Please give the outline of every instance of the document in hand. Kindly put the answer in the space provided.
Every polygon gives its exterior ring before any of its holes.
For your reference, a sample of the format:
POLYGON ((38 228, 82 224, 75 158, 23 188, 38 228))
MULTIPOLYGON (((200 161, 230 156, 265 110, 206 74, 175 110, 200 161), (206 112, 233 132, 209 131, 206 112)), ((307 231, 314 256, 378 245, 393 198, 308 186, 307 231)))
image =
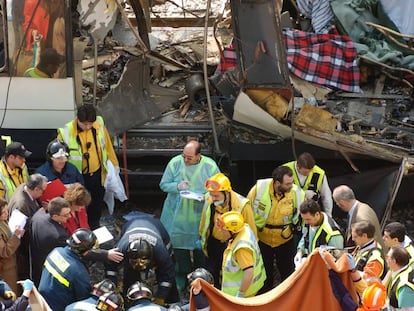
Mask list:
POLYGON ((20 210, 14 209, 11 214, 8 224, 11 231, 13 234, 15 231, 17 226, 18 226, 23 229, 25 227, 26 223, 28 217, 21 212, 20 210))

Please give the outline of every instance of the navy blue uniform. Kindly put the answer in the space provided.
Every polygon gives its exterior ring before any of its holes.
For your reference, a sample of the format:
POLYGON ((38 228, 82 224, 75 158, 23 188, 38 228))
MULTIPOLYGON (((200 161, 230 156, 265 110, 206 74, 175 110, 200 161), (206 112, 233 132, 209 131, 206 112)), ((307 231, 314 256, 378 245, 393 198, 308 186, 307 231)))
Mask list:
MULTIPOLYGON (((173 257, 172 247, 168 233, 160 221, 151 215, 141 213, 123 226, 121 239, 118 244, 118 249, 126 255, 130 243, 138 238, 142 238, 149 242, 152 247, 154 267, 158 284, 158 291, 155 296, 164 299, 167 303, 178 302, 179 298, 175 280, 175 265, 173 257)), ((124 263, 124 276, 123 285, 126 290, 136 281, 146 281, 140 279, 140 271, 135 270, 129 265, 127 256, 125 256, 124 263)))
POLYGON ((57 247, 47 256, 42 273, 39 287, 39 291, 45 299, 53 311, 64 311, 66 306, 76 301, 82 300, 89 297, 92 289, 90 282, 90 278, 87 269, 80 256, 75 253, 67 246, 65 247, 57 247))

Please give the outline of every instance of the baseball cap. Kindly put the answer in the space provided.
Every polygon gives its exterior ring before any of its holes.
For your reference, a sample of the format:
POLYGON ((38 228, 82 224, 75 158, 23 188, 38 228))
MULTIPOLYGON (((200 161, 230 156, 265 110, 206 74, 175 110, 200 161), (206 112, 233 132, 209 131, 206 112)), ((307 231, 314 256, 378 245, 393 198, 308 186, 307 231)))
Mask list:
POLYGON ((18 142, 13 142, 7 146, 5 151, 5 155, 7 156, 10 155, 17 155, 25 158, 29 157, 32 153, 26 149, 22 143, 18 142))

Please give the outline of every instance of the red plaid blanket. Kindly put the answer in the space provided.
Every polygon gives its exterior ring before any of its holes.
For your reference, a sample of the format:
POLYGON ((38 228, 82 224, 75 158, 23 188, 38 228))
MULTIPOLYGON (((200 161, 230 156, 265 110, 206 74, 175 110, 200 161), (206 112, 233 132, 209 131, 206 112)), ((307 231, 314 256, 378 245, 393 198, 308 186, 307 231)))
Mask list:
POLYGON ((340 89, 349 92, 360 92, 360 72, 357 63, 357 52, 350 38, 347 36, 335 34, 320 34, 310 33, 286 28, 283 32, 286 46, 288 66, 290 71, 295 75, 304 80, 336 89, 340 89))

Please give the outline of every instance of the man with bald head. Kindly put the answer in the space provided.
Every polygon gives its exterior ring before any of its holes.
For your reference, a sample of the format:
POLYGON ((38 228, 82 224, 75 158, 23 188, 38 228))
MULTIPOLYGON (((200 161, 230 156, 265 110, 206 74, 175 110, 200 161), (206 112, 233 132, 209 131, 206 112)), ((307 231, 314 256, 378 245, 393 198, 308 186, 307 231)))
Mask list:
POLYGON ((194 193, 199 194, 202 199, 205 193, 205 180, 210 177, 220 172, 216 162, 212 159, 201 154, 201 146, 199 142, 192 140, 184 146, 183 153, 172 158, 169 162, 165 170, 160 183, 161 190, 167 193, 161 216, 161 221, 169 233, 173 247, 176 261, 176 274, 177 284, 180 290, 184 290, 186 286, 186 275, 197 268, 205 266, 205 258, 200 246, 199 235, 199 226, 203 204, 202 200, 188 198, 185 194, 194 193))
POLYGON ((349 186, 345 185, 340 185, 334 189, 333 194, 333 199, 338 206, 345 212, 348 214, 347 226, 345 236, 345 247, 350 247, 355 245, 351 237, 351 225, 357 222, 363 221, 367 221, 373 225, 374 225, 375 229, 374 239, 381 244, 384 248, 381 232, 379 221, 377 216, 375 212, 368 204, 360 202, 357 200, 353 191, 349 186))

